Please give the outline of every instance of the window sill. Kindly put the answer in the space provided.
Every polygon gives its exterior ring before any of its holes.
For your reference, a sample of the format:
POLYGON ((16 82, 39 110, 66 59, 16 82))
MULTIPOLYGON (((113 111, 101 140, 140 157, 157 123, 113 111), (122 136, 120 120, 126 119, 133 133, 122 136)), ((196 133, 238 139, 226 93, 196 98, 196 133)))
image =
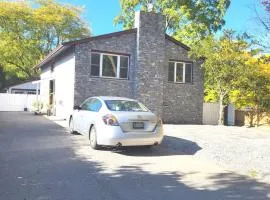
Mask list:
POLYGON ((175 84, 188 85, 194 85, 194 83, 190 83, 178 82, 171 82, 169 81, 166 83, 175 84))
POLYGON ((95 79, 102 79, 115 80, 122 80, 127 81, 130 79, 125 78, 121 78, 111 77, 107 77, 101 76, 103 77, 97 76, 90 76, 91 80, 92 78, 95 79))

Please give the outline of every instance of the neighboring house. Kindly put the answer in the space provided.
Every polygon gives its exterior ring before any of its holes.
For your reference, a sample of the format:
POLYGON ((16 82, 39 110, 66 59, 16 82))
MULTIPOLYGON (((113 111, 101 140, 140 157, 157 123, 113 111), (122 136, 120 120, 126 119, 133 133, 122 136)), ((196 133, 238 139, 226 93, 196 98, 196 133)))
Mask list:
POLYGON ((189 47, 174 39, 165 33, 165 20, 164 16, 154 13, 138 12, 136 16, 134 29, 107 34, 64 43, 51 52, 46 58, 37 65, 41 71, 41 98, 45 104, 53 105, 55 107, 56 115, 67 118, 72 111, 74 105, 81 104, 84 99, 90 96, 120 96, 138 99, 159 116, 167 123, 191 123, 202 124, 203 96, 203 82, 202 71, 199 63, 194 62, 188 58, 189 47))
POLYGON ((40 88, 39 81, 28 81, 26 82, 10 86, 5 88, 6 92, 6 93, 15 94, 39 94, 40 92, 40 88))

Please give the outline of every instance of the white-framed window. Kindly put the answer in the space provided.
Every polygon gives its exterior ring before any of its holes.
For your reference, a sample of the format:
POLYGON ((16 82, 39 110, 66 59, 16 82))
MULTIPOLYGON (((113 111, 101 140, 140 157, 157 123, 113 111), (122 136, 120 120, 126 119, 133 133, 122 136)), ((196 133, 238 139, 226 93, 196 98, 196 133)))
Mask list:
POLYGON ((91 76, 100 77, 105 77, 123 79, 128 79, 129 63, 129 57, 130 56, 107 53, 93 52, 91 54, 91 67, 90 72, 91 76))
POLYGON ((169 61, 168 74, 168 80, 169 82, 184 83, 192 83, 192 63, 176 61, 169 61))

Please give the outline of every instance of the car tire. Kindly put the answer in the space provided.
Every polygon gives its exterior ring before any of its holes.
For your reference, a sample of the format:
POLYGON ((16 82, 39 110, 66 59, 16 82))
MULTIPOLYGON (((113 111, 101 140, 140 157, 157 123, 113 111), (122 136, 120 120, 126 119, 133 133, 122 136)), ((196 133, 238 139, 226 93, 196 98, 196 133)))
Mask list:
POLYGON ((74 124, 72 116, 69 121, 69 133, 72 134, 76 134, 76 131, 74 131, 74 124))
POLYGON ((96 131, 95 126, 93 126, 90 128, 89 135, 89 140, 91 148, 96 150, 97 148, 98 150, 99 146, 97 143, 97 135, 96 131))

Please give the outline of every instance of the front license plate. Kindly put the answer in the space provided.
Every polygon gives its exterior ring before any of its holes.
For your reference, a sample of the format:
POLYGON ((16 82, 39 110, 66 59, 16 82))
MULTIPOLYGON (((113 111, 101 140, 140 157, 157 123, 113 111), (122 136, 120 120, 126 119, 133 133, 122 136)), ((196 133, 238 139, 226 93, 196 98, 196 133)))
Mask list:
POLYGON ((133 122, 133 128, 136 129, 144 129, 144 122, 133 122))

